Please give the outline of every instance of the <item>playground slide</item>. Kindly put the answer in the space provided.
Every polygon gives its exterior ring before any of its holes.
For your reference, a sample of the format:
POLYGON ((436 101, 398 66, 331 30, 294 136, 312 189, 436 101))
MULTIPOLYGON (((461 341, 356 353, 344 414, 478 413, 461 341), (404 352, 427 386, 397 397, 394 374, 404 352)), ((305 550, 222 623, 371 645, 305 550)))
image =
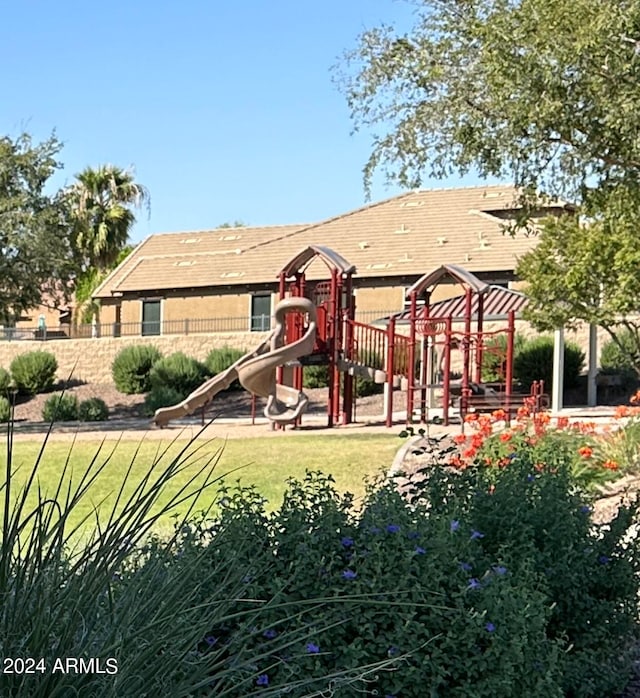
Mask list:
POLYGON ((225 371, 215 376, 204 383, 181 402, 173 406, 158 409, 153 419, 157 425, 163 427, 171 420, 186 416, 207 404, 219 392, 227 388, 235 379, 239 380, 243 387, 256 395, 268 399, 264 415, 275 423, 284 424, 292 422, 304 412, 309 401, 304 393, 293 388, 276 384, 276 368, 311 353, 314 347, 316 331, 316 308, 312 302, 303 297, 294 297, 281 300, 274 310, 275 328, 269 337, 254 350, 241 358, 225 371), (285 314, 291 311, 308 312, 309 322, 307 330, 301 339, 288 345, 283 345, 285 330, 285 314))

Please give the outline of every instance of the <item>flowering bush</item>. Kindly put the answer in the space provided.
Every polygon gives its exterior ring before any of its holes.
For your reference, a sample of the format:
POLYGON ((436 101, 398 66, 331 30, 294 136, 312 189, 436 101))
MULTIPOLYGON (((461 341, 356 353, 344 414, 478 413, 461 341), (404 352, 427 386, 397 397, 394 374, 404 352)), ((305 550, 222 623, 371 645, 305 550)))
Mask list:
MULTIPOLYGON (((414 697, 437 696, 609 696, 625 685, 631 666, 629 643, 635 630, 638 556, 637 543, 625 538, 637 512, 623 509, 608 531, 591 525, 588 505, 576 493, 569 469, 561 462, 539 467, 532 447, 527 447, 505 468, 429 468, 410 481, 411 504, 390 481, 370 486, 365 501, 356 506, 350 496, 336 493, 331 478, 312 472, 301 482, 291 481, 281 508, 270 516, 260 495, 250 488, 223 489, 218 519, 193 523, 182 539, 178 559, 190 561, 245 570, 242 592, 225 609, 225 623, 213 622, 197 648, 204 657, 213 655, 222 672, 212 678, 209 695, 249 696, 290 686, 287 695, 300 696, 330 688, 334 694, 348 698, 365 695, 414 697), (241 663, 244 656, 257 658, 249 670, 241 663), (308 681, 304 688, 294 689, 301 676, 308 681)), ((204 603, 216 594, 215 580, 198 588, 204 603)))
POLYGON ((509 425, 505 410, 497 410, 490 414, 469 413, 464 420, 472 432, 467 434, 458 434, 453 438, 459 447, 459 452, 451 457, 450 464, 462 468, 475 463, 497 468, 504 468, 521 449, 526 448, 537 463, 546 464, 561 462, 567 465, 571 471, 574 482, 588 491, 619 476, 624 469, 617 460, 607 450, 605 445, 612 435, 609 431, 598 434, 596 424, 586 421, 571 422, 565 416, 552 420, 547 412, 532 413, 526 405, 518 409, 516 420, 509 425))

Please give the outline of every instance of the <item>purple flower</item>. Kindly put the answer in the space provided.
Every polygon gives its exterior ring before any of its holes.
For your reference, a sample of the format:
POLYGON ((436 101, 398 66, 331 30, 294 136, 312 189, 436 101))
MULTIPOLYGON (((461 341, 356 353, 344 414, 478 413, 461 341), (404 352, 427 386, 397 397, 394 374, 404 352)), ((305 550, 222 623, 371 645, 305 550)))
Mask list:
POLYGON ((605 565, 611 562, 611 558, 605 555, 601 555, 600 557, 599 555, 598 561, 600 564, 605 565))
POLYGON ((507 570, 507 568, 503 566, 493 566, 493 571, 498 575, 502 576, 502 575, 506 574, 507 570))
POLYGON ((488 622, 485 624, 485 628, 487 632, 492 633, 496 630, 495 626, 492 622, 488 622))
POLYGON ((584 514, 588 514, 591 513, 591 507, 590 507, 586 505, 582 505, 580 508, 580 512, 584 514))
POLYGON ((398 648, 394 646, 390 646, 388 650, 388 654, 390 657, 393 656, 397 655, 399 653, 399 649, 398 648))
POLYGON ((207 635, 204 639, 208 646, 212 647, 217 643, 218 639, 211 635, 207 635))
POLYGON ((419 546, 416 546, 414 553, 418 555, 424 555, 426 552, 427 551, 423 548, 419 546))
POLYGON ((400 526, 396 524, 390 524, 386 526, 386 531, 389 533, 398 533, 400 530, 400 526))
POLYGON ((475 590, 481 588, 481 584, 478 580, 477 578, 471 578, 467 587, 468 589, 475 590))
POLYGON ((472 570, 472 565, 467 562, 461 561, 459 565, 462 571, 468 572, 472 570))
POLYGON ((408 539, 413 540, 415 540, 419 538, 420 537, 420 533, 414 531, 407 534, 408 539))
POLYGON ((262 674, 260 675, 259 675, 256 681, 256 685, 261 686, 268 686, 269 682, 269 678, 267 674, 262 674))
POLYGON ((341 544, 345 547, 347 548, 353 546, 354 542, 354 540, 350 537, 343 537, 341 540, 341 544))
POLYGON ((529 482, 533 482, 535 479, 535 475, 531 474, 528 474, 526 478, 527 481, 529 482))
POLYGON ((318 645, 312 642, 310 642, 306 644, 306 649, 307 653, 312 654, 316 654, 320 652, 320 649, 318 645))
POLYGON ((277 635, 278 634, 276 630, 272 628, 269 628, 263 632, 263 636, 268 639, 274 639, 277 635))
POLYGON ((342 572, 342 577, 345 579, 352 580, 356 578, 358 574, 354 571, 349 569, 347 569, 342 572))
POLYGON ((476 530, 473 530, 471 535, 469 539, 474 540, 480 539, 485 537, 485 534, 482 533, 476 530))
POLYGON ((459 529, 459 525, 460 525, 458 520, 452 520, 450 526, 450 531, 453 532, 457 531, 459 529))

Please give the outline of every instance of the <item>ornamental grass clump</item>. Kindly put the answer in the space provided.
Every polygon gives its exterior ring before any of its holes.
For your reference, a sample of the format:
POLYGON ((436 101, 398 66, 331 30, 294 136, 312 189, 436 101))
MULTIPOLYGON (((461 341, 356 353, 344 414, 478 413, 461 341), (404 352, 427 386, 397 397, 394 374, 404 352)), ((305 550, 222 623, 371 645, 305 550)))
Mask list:
MULTIPOLYGON (((0 552, 0 633, 4 663, 0 678, 0 695, 9 698, 48 698, 55 696, 227 696, 270 695, 269 676, 274 662, 282 663, 301 646, 305 658, 315 655, 315 634, 326 629, 324 622, 309 627, 303 613, 323 604, 291 603, 281 589, 270 595, 248 596, 250 578, 272 579, 273 559, 256 553, 256 539, 241 535, 246 529, 230 516, 218 520, 214 527, 201 523, 210 519, 216 496, 209 493, 216 480, 221 449, 191 440, 174 455, 177 444, 159 448, 152 462, 142 462, 137 455, 122 474, 121 481, 109 507, 91 500, 92 485, 103 476, 117 446, 102 444, 84 470, 70 472, 71 456, 49 491, 42 490, 37 476, 47 457, 46 439, 29 472, 13 462, 13 423, 9 423, 0 506, 2 545, 0 552), (266 651, 254 641, 257 636, 265 640, 262 610, 300 622, 288 631, 278 630, 266 651), (185 485, 176 486, 176 477, 189 473, 185 485)), ((320 684, 337 687, 390 664, 387 660, 351 673, 332 671, 320 684)), ((310 695, 311 678, 292 673, 279 686, 288 695, 310 695)))

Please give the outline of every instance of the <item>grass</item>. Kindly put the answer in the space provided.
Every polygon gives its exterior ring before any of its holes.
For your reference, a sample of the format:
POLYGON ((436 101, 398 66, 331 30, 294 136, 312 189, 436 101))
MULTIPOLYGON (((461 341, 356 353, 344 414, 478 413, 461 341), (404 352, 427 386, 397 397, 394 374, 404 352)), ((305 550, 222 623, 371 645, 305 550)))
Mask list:
MULTIPOLYGON (((306 470, 319 470, 334 477, 338 490, 349 491, 359 498, 364 492, 365 479, 389 468, 400 442, 396 435, 359 435, 273 437, 227 440, 199 440, 189 447, 189 455, 185 468, 164 487, 157 506, 164 504, 184 486, 208 460, 216 461, 215 474, 229 484, 239 481, 245 485, 254 485, 258 492, 268 500, 271 509, 276 508, 281 502, 287 478, 302 478, 306 470)), ((86 496, 73 511, 69 524, 76 524, 88 517, 85 527, 91 525, 94 508, 99 506, 102 512, 109 509, 131 464, 132 468, 127 478, 124 492, 129 495, 146 474, 154 460, 161 458, 163 463, 168 463, 187 445, 187 441, 165 442, 106 442, 102 444, 79 441, 75 443, 50 441, 46 445, 38 470, 38 477, 42 494, 54 492, 66 463, 75 483, 83 475, 98 452, 97 465, 109 460, 91 486, 86 496)), ((14 442, 13 465, 18 469, 14 483, 14 493, 27 476, 42 446, 42 441, 14 442)), ((214 501, 216 486, 200 500, 199 509, 214 501)), ((3 473, 7 464, 4 450, 0 455, 0 468, 3 473)), ((193 485, 203 481, 205 476, 198 476, 193 485)), ((35 504, 37 496, 34 492, 31 502, 35 504)))

